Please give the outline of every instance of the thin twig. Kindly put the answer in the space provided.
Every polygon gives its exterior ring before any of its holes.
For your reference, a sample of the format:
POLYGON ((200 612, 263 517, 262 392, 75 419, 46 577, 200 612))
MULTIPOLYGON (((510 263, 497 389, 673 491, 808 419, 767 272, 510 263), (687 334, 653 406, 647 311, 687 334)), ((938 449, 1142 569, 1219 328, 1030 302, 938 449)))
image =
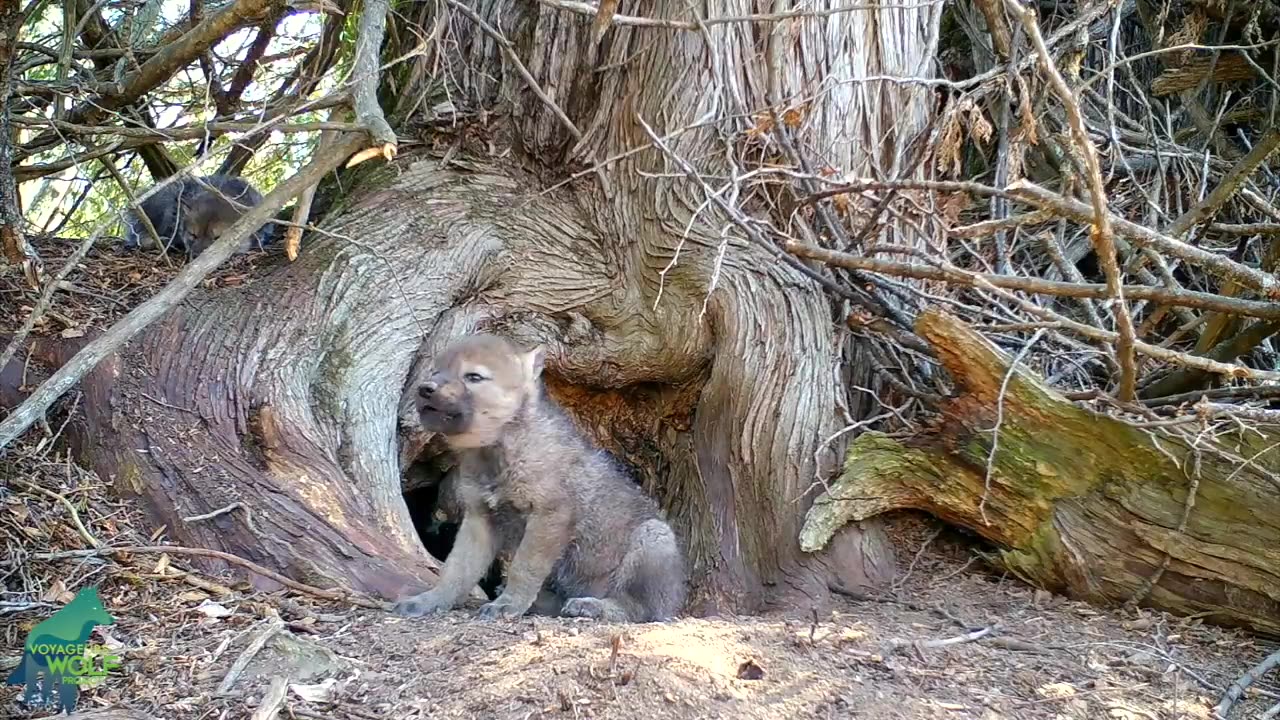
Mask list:
POLYGON ((1245 400, 1253 399, 1262 400, 1280 398, 1280 386, 1274 385, 1264 385, 1262 386, 1250 386, 1206 389, 1193 391, 1160 397, 1147 398, 1140 401, 1146 406, 1153 407, 1182 404, 1188 402, 1195 402, 1205 398, 1213 400, 1222 399, 1245 400))
POLYGON ((1103 271, 1116 322, 1118 340, 1115 346, 1116 360, 1121 372, 1116 396, 1122 402, 1132 402, 1136 395, 1135 328, 1124 296, 1120 271, 1116 257, 1115 241, 1096 149, 1089 137, 1078 102, 1057 69, 1038 27, 1034 10, 1015 0, 1006 0, 1006 4, 1019 19, 1037 51, 1042 71, 1063 106, 1074 141, 1079 148, 1086 171, 1086 179, 1093 208, 1093 227, 1090 235, 1100 265, 1103 271))
POLYGON ((952 227, 947 230, 947 234, 952 237, 973 239, 995 234, 999 232, 1020 227, 1024 225, 1043 223, 1055 219, 1051 212, 1044 210, 1037 210, 1028 213, 997 219, 985 220, 968 225, 952 227))
POLYGON ((1005 401, 1009 384, 1023 359, 1045 333, 1047 328, 1039 328, 1013 358, 1002 380, 997 397, 996 416, 992 431, 992 444, 985 463, 984 491, 978 507, 980 515, 984 524, 990 524, 985 511, 985 507, 990 494, 992 477, 994 473, 995 459, 998 451, 1000 432, 1003 425, 1005 401))
POLYGON ((1280 649, 1265 658, 1231 684, 1214 710, 1216 717, 1221 720, 1225 720, 1231 708, 1244 694, 1247 688, 1272 669, 1280 665, 1280 649))
MULTIPOLYGON (((965 181, 895 180, 861 179, 840 183, 801 199, 801 206, 815 203, 827 197, 854 192, 892 189, 960 193, 985 197, 1003 194, 1015 200, 1053 211, 1060 216, 1082 223, 1093 223, 1093 209, 1087 204, 1054 192, 1024 179, 1013 182, 1004 191, 981 183, 965 181)), ((1115 231, 1140 247, 1147 248, 1211 270, 1220 276, 1265 293, 1270 297, 1280 298, 1280 282, 1273 276, 1219 254, 1204 250, 1139 224, 1112 215, 1109 219, 1115 231)))
POLYGON ((749 240, 803 275, 841 296, 857 302, 861 305, 867 303, 866 299, 855 294, 846 288, 808 267, 761 235, 757 229, 743 213, 723 200, 684 159, 672 151, 641 116, 637 115, 637 119, 655 146, 674 162, 688 178, 698 185, 708 199, 727 215, 738 228, 743 231, 749 240))
POLYGON ((237 501, 226 506, 210 512, 198 515, 189 516, 182 518, 184 522, 196 522, 211 519, 233 511, 239 509, 244 512, 246 520, 246 524, 251 531, 257 535, 258 531, 254 524, 252 512, 250 508, 243 503, 237 501))
MULTIPOLYGON (((171 78, 177 70, 189 64, 251 18, 258 17, 273 4, 273 0, 236 0, 225 6, 218 12, 207 17, 187 32, 177 41, 166 45, 112 87, 118 89, 108 93, 99 93, 83 101, 68 113, 65 119, 70 122, 93 122, 107 113, 132 103, 171 78)), ((51 131, 42 134, 27 144, 27 148, 44 149, 55 146, 62 141, 51 131)))
MULTIPOLYGON (((496 42, 531 90, 554 114, 576 140, 582 140, 582 134, 555 101, 547 94, 529 71, 516 52, 513 43, 478 15, 472 8, 458 0, 446 0, 447 4, 465 15, 475 23, 496 42)), ((595 14, 594 9, 591 14, 595 14)))
MULTIPOLYGON (((937 267, 874 258, 788 242, 784 247, 791 254, 845 268, 907 278, 939 281, 976 288, 980 282, 1001 288, 1037 294, 1062 297, 1106 299, 1110 294, 1106 285, 1048 280, 1037 278, 972 272, 939 263, 937 267)), ((1159 302, 1164 304, 1222 312, 1226 314, 1280 321, 1280 306, 1272 302, 1241 299, 1188 290, 1171 290, 1159 287, 1126 285, 1123 290, 1127 296, 1159 302)))
POLYGON ((299 582, 263 566, 230 553, 208 549, 166 545, 156 546, 127 546, 107 547, 85 550, 75 550, 45 553, 32 553, 33 558, 49 560, 106 556, 135 553, 162 553, 214 558, 233 564, 267 578, 298 592, 324 599, 332 600, 372 609, 389 610, 391 603, 376 600, 347 589, 323 589, 299 582))
POLYGON ((1164 231, 1177 239, 1205 220, 1230 199, 1248 179, 1280 146, 1280 130, 1273 129, 1264 135, 1244 157, 1240 159, 1205 198, 1180 216, 1164 231))
MULTIPOLYGON (((0 368, 4 368, 14 356, 20 346, 24 343, 36 324, 47 313, 53 302, 53 296, 67 276, 78 267, 97 241, 106 226, 102 226, 83 240, 76 248, 52 279, 47 282, 35 306, 28 314, 22 325, 14 334, 0 356, 0 368)), ((19 412, 20 407, 10 415, 10 420, 19 412)), ((8 443, 0 440, 0 449, 8 443)), ((50 399, 48 404, 52 404, 56 397, 50 399)))
MULTIPOLYGON (((1144 578, 1141 585, 1125 603, 1125 607, 1129 609, 1135 608, 1148 597, 1150 593, 1159 583, 1170 566, 1173 558, 1171 552, 1166 548, 1163 552, 1162 560, 1148 577, 1144 578)), ((1200 485, 1200 481, 1198 469, 1193 469, 1188 475, 1188 488, 1179 522, 1174 532, 1178 535, 1185 536, 1190 516, 1194 509, 1200 485)))
POLYGON ((81 537, 91 546, 97 548, 102 547, 102 543, 87 529, 74 505, 65 496, 42 487, 34 483, 16 477, 9 479, 13 482, 57 501, 67 509, 71 516, 72 521, 81 537))
POLYGON ((318 121, 314 122, 269 124, 261 122, 214 122, 198 125, 185 125, 163 129, 159 128, 77 124, 43 118, 15 117, 13 123, 28 126, 53 126, 68 135, 108 135, 116 137, 151 138, 168 141, 192 140, 232 133, 244 133, 260 131, 266 129, 284 134, 317 132, 327 130, 348 132, 365 130, 362 124, 318 121))
POLYGON ((962 635, 949 638, 925 641, 922 646, 928 649, 934 649, 952 645, 975 641, 991 634, 995 630, 994 626, 989 626, 962 635))

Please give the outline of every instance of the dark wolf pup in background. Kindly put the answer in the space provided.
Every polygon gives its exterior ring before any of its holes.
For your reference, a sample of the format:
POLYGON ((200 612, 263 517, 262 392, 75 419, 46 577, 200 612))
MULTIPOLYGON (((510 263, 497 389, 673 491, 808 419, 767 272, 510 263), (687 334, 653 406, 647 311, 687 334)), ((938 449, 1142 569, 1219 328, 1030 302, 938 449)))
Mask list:
MULTIPOLYGON (((151 222, 163 247, 170 252, 183 252, 193 259, 206 249, 246 212, 262 202, 263 196, 242 177, 216 174, 201 178, 180 178, 162 188, 141 203, 141 210, 151 222)), ((132 209, 125 214, 126 229, 125 248, 155 249, 156 243, 136 210, 132 209)), ((251 235, 239 251, 244 252, 265 247, 271 241, 272 225, 264 224, 251 235)))

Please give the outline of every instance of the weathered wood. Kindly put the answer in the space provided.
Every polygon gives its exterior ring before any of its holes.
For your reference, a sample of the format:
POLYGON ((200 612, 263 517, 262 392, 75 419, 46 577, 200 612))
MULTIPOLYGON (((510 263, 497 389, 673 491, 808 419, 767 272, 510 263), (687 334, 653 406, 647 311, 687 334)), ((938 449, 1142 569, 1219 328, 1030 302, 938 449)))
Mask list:
POLYGON ((937 425, 919 437, 904 441, 866 432, 850 447, 843 475, 810 509, 801 537, 802 549, 816 551, 843 525, 896 509, 919 509, 976 532, 999 547, 992 560, 1029 583, 1076 598, 1107 605, 1134 602, 1180 614, 1197 614, 1215 623, 1243 626, 1269 635, 1280 635, 1280 482, 1275 477, 1277 437, 1253 432, 1203 437, 1195 451, 1185 441, 1085 409, 1066 400, 1023 367, 1009 373, 1010 360, 978 334, 944 313, 930 311, 919 317, 917 332, 931 342, 957 386, 957 393, 945 401, 937 425))
MULTIPOLYGON (((689 612, 752 611, 770 606, 810 609, 826 601, 830 588, 885 585, 893 572, 892 549, 879 523, 847 528, 820 554, 802 552, 796 538, 818 478, 826 478, 842 455, 839 422, 868 412, 873 400, 847 388, 872 384, 875 363, 832 323, 832 303, 802 267, 773 261, 776 247, 742 246, 702 183, 669 174, 673 154, 707 179, 736 173, 740 163, 724 153, 724 123, 742 123, 741 111, 808 94, 816 78, 843 88, 880 74, 928 72, 940 15, 925 6, 879 8, 876 22, 898 29, 883 38, 864 38, 865 22, 845 13, 839 21, 799 24, 771 49, 772 69, 761 66, 759 32, 740 22, 741 4, 717 0, 701 9, 719 19, 712 63, 703 31, 613 25, 597 47, 588 20, 515 0, 489 3, 421 3, 403 8, 385 40, 377 103, 397 130, 428 140, 388 165, 365 163, 344 171, 329 213, 293 264, 263 270, 246 286, 193 293, 84 378, 86 429, 74 435, 84 460, 179 543, 228 551, 313 585, 329 580, 391 598, 432 576, 399 490, 405 463, 430 464, 410 417, 395 415, 401 390, 414 390, 414 366, 458 333, 484 328, 548 345, 548 371, 587 394, 585 424, 613 423, 601 433, 638 465, 685 544, 695 584, 689 612), (459 134, 450 112, 492 119, 459 134), (422 48, 422 38, 448 29, 448 52, 422 48), (834 42, 863 63, 805 50, 834 42), (664 138, 665 151, 647 148, 647 127, 664 138), (249 509, 190 520, 236 504, 249 509), (749 79, 727 96, 725 78, 749 79)), ((855 176, 879 177, 890 165, 911 175, 907 138, 928 130, 937 99, 928 86, 909 84, 810 103, 786 141, 855 176)), ((152 75, 207 38, 207 21, 123 80, 122 102, 149 91, 152 75)), ((930 246, 915 223, 893 223, 875 235, 893 245, 930 246)), ((686 23, 686 3, 666 0, 645 7, 645 18, 686 23)), ((794 221, 783 200, 770 220, 789 227, 794 221)), ((27 146, 50 148, 46 132, 27 146)))

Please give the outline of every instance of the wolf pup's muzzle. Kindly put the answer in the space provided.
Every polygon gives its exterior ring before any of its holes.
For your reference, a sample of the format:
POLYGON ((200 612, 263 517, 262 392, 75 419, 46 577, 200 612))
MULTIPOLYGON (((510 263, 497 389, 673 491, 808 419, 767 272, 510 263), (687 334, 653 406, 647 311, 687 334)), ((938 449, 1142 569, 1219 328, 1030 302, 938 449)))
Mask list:
POLYGON ((472 412, 469 394, 461 382, 442 377, 442 373, 435 373, 418 388, 417 408, 422 426, 425 430, 451 435, 464 433, 470 425, 472 412))

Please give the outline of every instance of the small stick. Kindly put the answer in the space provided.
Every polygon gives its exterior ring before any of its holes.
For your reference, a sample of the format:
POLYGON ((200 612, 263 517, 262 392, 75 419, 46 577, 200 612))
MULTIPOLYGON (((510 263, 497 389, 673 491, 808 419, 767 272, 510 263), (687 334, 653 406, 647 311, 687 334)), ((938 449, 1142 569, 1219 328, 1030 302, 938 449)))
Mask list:
POLYGON ((1231 684, 1214 710, 1215 716, 1221 720, 1225 720, 1230 709, 1244 694, 1247 688, 1259 679, 1270 670, 1280 665, 1280 651, 1276 651, 1264 659, 1231 684))
POLYGON ((158 546, 138 546, 102 547, 95 549, 32 554, 37 559, 48 560, 134 553, 168 553, 176 555, 211 557, 239 566, 275 581, 293 590, 320 598, 350 603, 359 607, 382 610, 388 610, 392 607, 390 603, 373 599, 347 589, 326 590, 296 581, 251 561, 229 553, 209 549, 162 545, 158 546))
MULTIPOLYGON (((310 213, 318 187, 318 182, 308 187, 300 196, 295 206, 292 218, 292 225, 286 228, 284 234, 284 247, 286 256, 290 262, 295 261, 299 252, 302 233, 310 218, 310 213)), ((326 131, 320 134, 316 153, 326 152, 340 137, 338 133, 326 131)), ((334 120, 343 116, 344 110, 339 107, 330 110, 329 115, 330 120, 334 120)))
POLYGON ((278 676, 273 679, 260 704, 251 716, 251 720, 275 720, 284 702, 288 687, 288 677, 278 676))
POLYGON ((954 637, 927 641, 923 643, 923 647, 930 649, 939 648, 962 643, 975 641, 984 637, 990 634, 994 631, 994 626, 988 626, 975 631, 954 637))
MULTIPOLYGON (((1023 177, 1002 190, 978 182, 902 179, 894 180, 857 179, 834 185, 800 199, 799 206, 803 207, 832 196, 872 190, 918 190, 947 193, 961 193, 983 197, 999 195, 1044 209, 1075 222, 1093 223, 1093 210, 1090 205, 1039 186, 1023 177)), ((1259 290, 1270 297, 1280 298, 1280 282, 1271 274, 1235 261, 1227 257, 1170 237, 1140 224, 1112 215, 1110 221, 1114 230, 1140 248, 1148 248, 1209 270, 1220 277, 1230 279, 1250 288, 1259 290)))
MULTIPOLYGON (((0 353, 0 368, 5 367, 14 356, 34 328, 39 319, 47 313, 53 302, 53 296, 67 276, 78 267, 101 235, 101 231, 106 228, 100 228, 83 240, 51 280, 45 285, 35 306, 24 321, 21 327, 13 335, 8 344, 0 353)), ((0 448, 6 443, 0 442, 0 448)))
POLYGON ((259 630, 233 664, 215 691, 215 695, 223 695, 229 692, 236 681, 256 655, 276 633, 283 629, 283 621, 277 616, 267 621, 266 626, 259 630))
POLYGON ((74 505, 64 496, 35 484, 19 478, 12 478, 13 482, 58 501, 69 511, 72 520, 82 538, 93 547, 102 548, 102 543, 93 536, 83 523, 74 505))
POLYGON ((1136 396, 1135 330, 1123 290, 1121 273, 1116 257, 1115 239, 1096 150, 1088 134, 1079 104, 1055 65, 1036 21, 1034 10, 1014 0, 1006 0, 1008 7, 1020 21, 1033 44, 1039 57, 1041 69, 1049 84, 1062 103, 1070 130, 1084 162, 1089 193, 1093 208, 1091 239, 1100 265, 1103 271, 1107 291, 1111 298, 1117 333, 1115 348, 1116 362, 1120 369, 1120 375, 1117 395, 1120 402, 1132 402, 1136 396))
POLYGON ((193 522, 211 519, 238 509, 242 510, 246 516, 246 523, 250 530, 258 535, 258 531, 254 524, 251 510, 241 502, 237 501, 224 507, 205 514, 190 516, 182 518, 186 522, 193 522))
POLYGON ((918 651, 926 649, 936 649, 952 645, 975 641, 980 639, 994 632, 996 626, 992 625, 960 635, 948 638, 923 641, 910 641, 894 638, 889 641, 891 648, 897 650, 908 647, 913 647, 918 651))

